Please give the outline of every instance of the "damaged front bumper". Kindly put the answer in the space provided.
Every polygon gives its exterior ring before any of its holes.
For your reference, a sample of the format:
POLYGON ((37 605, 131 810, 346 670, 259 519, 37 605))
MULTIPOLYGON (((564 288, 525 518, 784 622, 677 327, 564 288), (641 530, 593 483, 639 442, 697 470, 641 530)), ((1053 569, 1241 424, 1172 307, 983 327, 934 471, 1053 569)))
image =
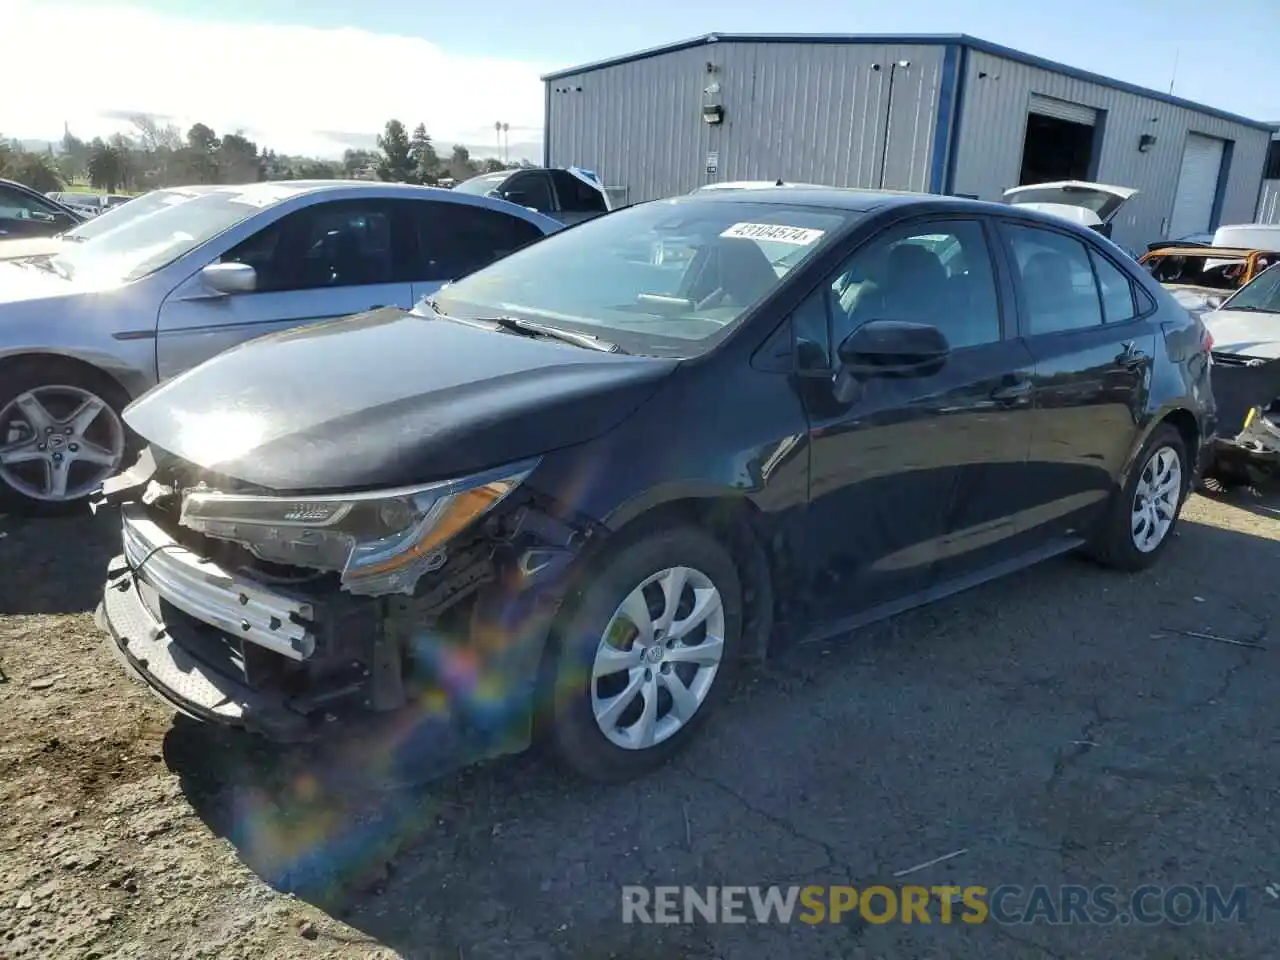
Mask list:
POLYGON ((120 507, 123 552, 110 563, 97 619, 126 670, 170 706, 190 718, 249 730, 279 742, 300 742, 390 720, 400 732, 430 730, 436 759, 450 766, 525 748, 531 738, 544 648, 584 531, 557 520, 525 499, 452 544, 446 563, 422 577, 413 593, 378 597, 352 596, 332 574, 289 579, 267 575, 242 548, 183 529, 155 491, 157 468, 147 455, 136 470, 107 485, 97 506, 112 502, 120 507))
MULTIPOLYGON (((255 689, 251 662, 260 650, 300 664, 315 651, 315 605, 262 588, 192 553, 167 534, 135 504, 125 504, 121 510, 124 553, 112 560, 97 617, 127 669, 170 705, 192 718, 251 728, 278 740, 305 740, 311 731, 308 716, 315 704, 289 697, 283 689, 255 689)), ((355 693, 358 685, 348 684, 336 694, 355 693)))

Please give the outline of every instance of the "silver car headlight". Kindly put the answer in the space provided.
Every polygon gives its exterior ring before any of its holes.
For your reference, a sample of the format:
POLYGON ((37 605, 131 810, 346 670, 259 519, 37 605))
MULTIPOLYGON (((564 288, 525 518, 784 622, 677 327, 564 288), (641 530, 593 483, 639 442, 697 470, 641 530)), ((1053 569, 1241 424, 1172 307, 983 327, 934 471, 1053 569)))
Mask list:
POLYGON ((236 542, 264 561, 339 572, 344 588, 354 594, 412 593, 419 576, 444 564, 446 543, 496 506, 526 478, 537 463, 535 459, 455 480, 384 491, 289 498, 190 490, 183 497, 180 523, 209 537, 236 542))

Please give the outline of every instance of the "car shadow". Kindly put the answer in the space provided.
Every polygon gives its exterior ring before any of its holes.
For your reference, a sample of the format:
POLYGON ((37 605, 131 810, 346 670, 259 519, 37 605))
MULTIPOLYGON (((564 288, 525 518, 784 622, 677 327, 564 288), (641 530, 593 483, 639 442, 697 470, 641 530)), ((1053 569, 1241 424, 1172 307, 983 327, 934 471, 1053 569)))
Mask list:
MULTIPOLYGON (((1063 731, 1111 709, 1183 711, 1179 699, 1217 686, 1252 651, 1177 632, 1208 629, 1268 644, 1269 592, 1254 609, 1251 592, 1269 586, 1276 541, 1189 520, 1156 571, 1126 576, 1071 559, 1055 560, 860 631, 856 637, 791 647, 739 678, 713 724, 684 756, 640 782, 605 787, 568 778, 537 750, 479 765, 418 786, 380 787, 358 762, 341 771, 304 752, 288 754, 248 737, 178 718, 166 737, 163 754, 197 814, 266 883, 318 907, 406 958, 469 956, 708 957, 738 954, 740 930, 689 925, 627 927, 618 919, 621 884, 756 883, 783 876, 804 882, 841 882, 901 854, 898 847, 939 831, 964 832, 972 845, 992 842, 1016 815, 993 817, 989 790, 1007 789, 1010 802, 1035 812, 1061 755, 1063 731), (947 757, 982 757, 997 726, 1011 763, 973 767, 969 785, 947 757), (1220 597, 1206 570, 1222 578, 1220 597)), ((956 956, 994 955, 995 940, 957 950, 956 956)), ((786 955, 791 950, 772 941, 741 956, 786 955)), ((1119 857, 1123 843, 1106 841, 1098 857, 1119 857)))
POLYGON ((71 614, 92 611, 100 600, 106 567, 110 558, 120 552, 120 529, 117 512, 113 509, 102 510, 92 516, 86 507, 84 512, 62 517, 35 517, 0 513, 0 571, 22 571, 22 577, 0 577, 0 614, 13 615, 48 614, 71 614))
POLYGON ((1280 520, 1280 480, 1273 480, 1263 484, 1223 486, 1210 480, 1197 491, 1200 495, 1212 501, 1228 505, 1269 519, 1280 520))

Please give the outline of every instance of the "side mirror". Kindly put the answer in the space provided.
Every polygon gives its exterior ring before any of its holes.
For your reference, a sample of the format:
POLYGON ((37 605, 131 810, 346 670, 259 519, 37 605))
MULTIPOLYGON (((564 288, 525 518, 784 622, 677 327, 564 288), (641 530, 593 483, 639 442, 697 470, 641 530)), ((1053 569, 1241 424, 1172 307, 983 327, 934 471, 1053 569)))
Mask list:
POLYGON ((206 287, 219 294, 252 293, 256 288, 256 270, 248 264, 230 262, 210 264, 202 269, 201 278, 206 287))
POLYGON ((838 347, 838 355, 844 370, 858 378, 885 377, 904 377, 928 375, 939 370, 951 351, 949 343, 941 330, 929 324, 887 320, 871 320, 853 331, 838 347))

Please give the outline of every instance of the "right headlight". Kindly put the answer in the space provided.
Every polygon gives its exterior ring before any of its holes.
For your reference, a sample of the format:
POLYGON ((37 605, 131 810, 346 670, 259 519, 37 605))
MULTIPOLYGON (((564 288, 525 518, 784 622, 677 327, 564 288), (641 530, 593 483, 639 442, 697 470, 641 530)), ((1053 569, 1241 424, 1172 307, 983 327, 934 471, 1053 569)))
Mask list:
POLYGON ((356 594, 411 593, 419 577, 443 564, 445 543, 504 500, 536 466, 536 459, 455 480, 384 491, 293 498, 232 494, 197 489, 184 493, 180 521, 185 526, 210 537, 236 542, 265 561, 339 572, 345 589, 356 594))

